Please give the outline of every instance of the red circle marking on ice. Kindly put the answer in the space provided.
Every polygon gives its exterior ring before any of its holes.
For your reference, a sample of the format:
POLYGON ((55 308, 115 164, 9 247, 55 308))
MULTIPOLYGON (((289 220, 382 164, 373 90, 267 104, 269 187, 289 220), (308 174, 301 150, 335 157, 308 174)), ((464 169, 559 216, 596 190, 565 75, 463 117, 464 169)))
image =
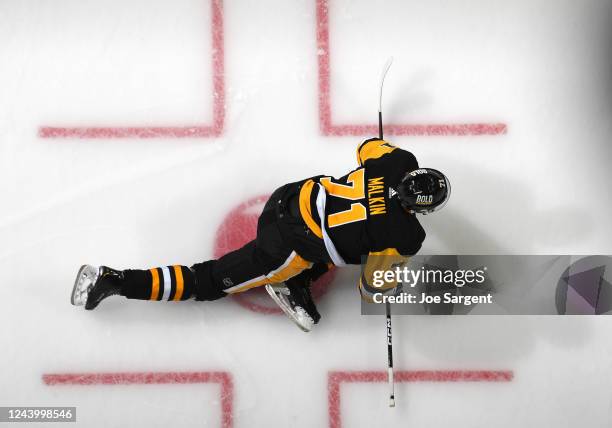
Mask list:
MULTIPOLYGON (((214 257, 218 258, 241 247, 256 237, 257 219, 270 195, 262 195, 250 199, 231 210, 225 218, 217 231, 214 246, 214 257)), ((258 287, 242 293, 235 294, 232 296, 239 305, 252 311, 267 314, 282 314, 281 309, 276 306, 263 287, 258 287)), ((331 270, 312 285, 312 296, 316 300, 326 293, 329 286, 335 275, 335 271, 331 270)))

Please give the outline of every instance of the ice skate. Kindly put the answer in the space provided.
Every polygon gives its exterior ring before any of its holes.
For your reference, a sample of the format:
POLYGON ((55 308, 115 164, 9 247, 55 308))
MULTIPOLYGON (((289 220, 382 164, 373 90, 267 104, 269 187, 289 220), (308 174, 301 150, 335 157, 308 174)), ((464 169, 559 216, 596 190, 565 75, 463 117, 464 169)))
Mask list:
POLYGON ((265 289, 283 311, 302 331, 307 332, 311 331, 314 325, 318 323, 321 317, 312 299, 309 286, 302 284, 268 284, 265 289))
POLYGON ((113 269, 105 266, 101 266, 83 265, 78 272, 73 289, 71 299, 71 303, 76 306, 85 306, 85 310, 91 310, 97 307, 100 302, 107 297, 114 295, 119 294, 121 290, 121 282, 123 278, 122 272, 113 269))

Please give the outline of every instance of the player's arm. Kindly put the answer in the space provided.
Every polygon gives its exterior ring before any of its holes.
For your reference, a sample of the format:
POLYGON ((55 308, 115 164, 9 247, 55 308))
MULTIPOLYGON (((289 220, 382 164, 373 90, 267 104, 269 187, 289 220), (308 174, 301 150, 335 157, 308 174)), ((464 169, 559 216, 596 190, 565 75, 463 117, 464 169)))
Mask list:
POLYGON ((418 163, 413 154, 408 151, 399 148, 386 141, 382 140, 379 138, 372 138, 366 140, 359 145, 357 149, 357 160, 359 165, 363 167, 366 162, 377 159, 393 159, 393 162, 409 165, 409 168, 414 169, 418 169, 418 163))
POLYGON ((396 290, 398 284, 396 280, 386 281, 384 277, 384 272, 394 271, 398 268, 401 268, 409 259, 409 257, 401 255, 396 248, 389 248, 378 252, 370 252, 363 267, 359 283, 359 288, 361 296, 366 300, 372 302, 374 294, 378 293, 389 294, 393 294, 396 290))
POLYGON ((379 138, 371 138, 364 141, 358 146, 357 151, 357 160, 359 165, 363 166, 366 161, 370 159, 377 159, 398 149, 386 141, 379 138))

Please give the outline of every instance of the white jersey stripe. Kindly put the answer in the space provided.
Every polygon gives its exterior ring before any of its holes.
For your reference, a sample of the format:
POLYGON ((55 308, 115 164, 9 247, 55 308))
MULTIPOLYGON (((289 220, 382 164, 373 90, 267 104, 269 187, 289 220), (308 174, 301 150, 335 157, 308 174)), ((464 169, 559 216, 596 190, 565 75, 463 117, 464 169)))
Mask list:
POLYGON ((257 277, 244 282, 239 284, 223 290, 226 293, 231 293, 242 288, 246 287, 255 282, 265 279, 267 277, 262 275, 262 276, 257 277))
POLYGON ((335 266, 345 266, 346 263, 337 251, 337 250, 333 242, 329 236, 326 229, 326 220, 325 211, 326 197, 326 193, 322 185, 318 183, 319 189, 316 200, 317 210, 319 217, 321 221, 321 227, 323 238, 324 243, 327 251, 335 266))
POLYGON ((171 278, 169 270, 167 266, 165 266, 160 269, 162 269, 163 277, 163 293, 161 301, 162 300, 168 300, 170 295, 171 289, 171 278))

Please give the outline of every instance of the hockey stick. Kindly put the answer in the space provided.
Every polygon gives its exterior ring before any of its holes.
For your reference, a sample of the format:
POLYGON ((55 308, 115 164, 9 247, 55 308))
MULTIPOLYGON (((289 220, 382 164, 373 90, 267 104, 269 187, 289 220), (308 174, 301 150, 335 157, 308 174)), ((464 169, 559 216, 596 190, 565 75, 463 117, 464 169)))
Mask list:
MULTIPOLYGON (((389 302, 386 302, 386 315, 387 337, 388 370, 389 396, 389 407, 395 407, 394 387, 393 370, 393 358, 392 335, 391 308, 389 302)), ((393 62, 393 57, 390 57, 384 66, 380 82, 378 118, 379 124, 379 138, 383 140, 382 104, 383 85, 387 73, 393 62)))

